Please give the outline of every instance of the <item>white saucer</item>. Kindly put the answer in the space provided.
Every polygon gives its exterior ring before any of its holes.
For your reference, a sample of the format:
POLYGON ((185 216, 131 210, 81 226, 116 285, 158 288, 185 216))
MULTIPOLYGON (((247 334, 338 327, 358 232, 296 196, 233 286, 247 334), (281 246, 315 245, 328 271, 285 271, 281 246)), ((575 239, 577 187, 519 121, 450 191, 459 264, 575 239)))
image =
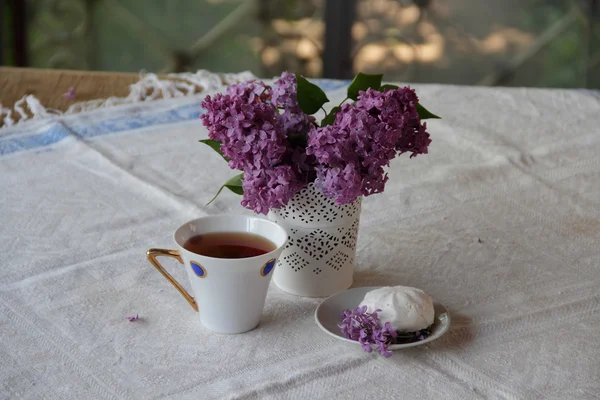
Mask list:
MULTIPOLYGON (((331 296, 324 300, 317 308, 315 312, 315 319, 318 326, 328 334, 338 339, 359 345, 359 342, 346 338, 341 330, 338 326, 340 323, 340 317, 345 309, 355 309, 363 299, 367 292, 380 288, 379 286, 374 286, 370 287, 361 287, 349 289, 331 296)), ((423 345, 432 341, 438 338, 448 331, 451 321, 450 315, 444 306, 434 301, 434 309, 435 313, 434 322, 431 328, 431 335, 421 341, 411 343, 390 345, 388 350, 396 350, 423 345)))

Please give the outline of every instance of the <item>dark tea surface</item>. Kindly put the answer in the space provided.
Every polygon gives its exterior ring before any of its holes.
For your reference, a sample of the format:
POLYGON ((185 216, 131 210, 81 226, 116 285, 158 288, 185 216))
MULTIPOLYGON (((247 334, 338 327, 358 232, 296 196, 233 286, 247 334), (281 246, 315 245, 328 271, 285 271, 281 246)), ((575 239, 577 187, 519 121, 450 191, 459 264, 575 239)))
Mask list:
POLYGON ((186 241, 183 247, 187 250, 194 253, 209 257, 234 259, 258 256, 265 254, 272 251, 276 248, 275 244, 263 237, 252 233, 234 232, 221 232, 217 233, 213 233, 197 235, 192 237, 186 241))

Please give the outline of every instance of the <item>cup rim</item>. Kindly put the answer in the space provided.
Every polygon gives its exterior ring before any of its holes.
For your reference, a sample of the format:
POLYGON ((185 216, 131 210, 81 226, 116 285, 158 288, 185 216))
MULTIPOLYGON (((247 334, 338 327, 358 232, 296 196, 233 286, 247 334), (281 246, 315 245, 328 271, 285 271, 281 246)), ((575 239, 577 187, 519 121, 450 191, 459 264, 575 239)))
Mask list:
MULTIPOLYGON (((250 215, 240 214, 218 214, 216 215, 209 215, 189 220, 180 225, 174 232, 172 236, 175 244, 184 250, 192 254, 211 260, 251 260, 256 259, 270 255, 285 247, 288 241, 289 234, 283 227, 275 222, 265 218, 250 215), (179 230, 191 223, 196 223, 197 221, 210 219, 231 218, 241 218, 248 220, 258 220, 266 222, 275 227, 283 234, 285 238, 281 245, 269 252, 261 255, 241 258, 224 258, 212 257, 193 252, 187 249, 177 240, 176 235, 179 230)), ((266 239, 271 241, 271 239, 267 238, 266 239)), ((263 235, 258 235, 263 237, 263 235)))

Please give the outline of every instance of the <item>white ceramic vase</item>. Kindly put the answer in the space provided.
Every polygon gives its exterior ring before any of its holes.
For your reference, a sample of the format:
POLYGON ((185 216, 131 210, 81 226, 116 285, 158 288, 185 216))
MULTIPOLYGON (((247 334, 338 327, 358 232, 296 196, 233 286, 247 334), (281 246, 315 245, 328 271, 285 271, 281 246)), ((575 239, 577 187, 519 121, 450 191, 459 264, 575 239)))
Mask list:
POLYGON ((279 258, 273 279, 277 286, 285 291, 299 296, 316 297, 328 296, 346 289, 352 285, 355 262, 356 248, 361 208, 361 198, 347 205, 339 206, 332 200, 325 197, 311 183, 292 198, 286 206, 279 209, 273 209, 269 214, 269 219, 283 226, 288 232, 288 242, 279 258))

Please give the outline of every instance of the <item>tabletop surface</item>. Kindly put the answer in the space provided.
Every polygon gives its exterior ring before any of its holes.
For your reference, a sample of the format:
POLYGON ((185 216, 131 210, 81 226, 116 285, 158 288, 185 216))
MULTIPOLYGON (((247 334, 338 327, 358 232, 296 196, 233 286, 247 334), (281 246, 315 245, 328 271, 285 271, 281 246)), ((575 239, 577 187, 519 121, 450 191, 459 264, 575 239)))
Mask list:
MULTIPOLYGON (((0 250, 0 398, 53 399, 201 399, 409 398, 414 399, 597 399, 600 388, 600 291, 600 94, 588 91, 484 88, 416 84, 422 103, 444 119, 427 123, 433 139, 429 155, 393 160, 385 193, 363 199, 354 286, 408 285, 422 288, 447 307, 453 318, 449 333, 427 346, 399 351, 387 359, 325 335, 314 322, 314 311, 321 299, 294 297, 271 285, 260 327, 243 335, 215 335, 202 328, 194 311, 144 258, 148 247, 172 248, 172 231, 187 220, 204 215, 243 211, 236 196, 228 192, 206 207, 215 190, 234 173, 209 149, 196 142, 208 135, 198 120, 201 96, 145 103, 32 122, 0 130, 0 250), (138 313, 141 319, 130 323, 124 316, 138 313)), ((319 81, 333 103, 345 97, 343 82, 319 81)), ((183 282, 187 278, 178 264, 165 262, 166 269, 183 282)))

